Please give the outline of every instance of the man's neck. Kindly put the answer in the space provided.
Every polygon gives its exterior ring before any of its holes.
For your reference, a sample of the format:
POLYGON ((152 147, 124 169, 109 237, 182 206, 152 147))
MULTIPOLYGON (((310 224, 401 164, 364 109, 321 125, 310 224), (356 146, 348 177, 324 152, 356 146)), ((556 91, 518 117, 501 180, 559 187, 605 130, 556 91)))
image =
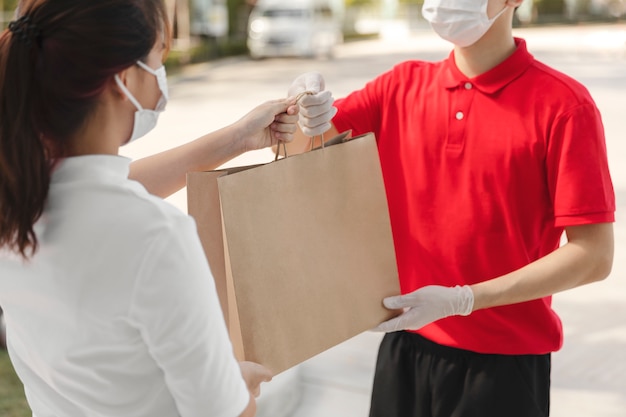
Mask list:
POLYGON ((484 36, 474 44, 468 47, 455 47, 454 54, 457 67, 461 72, 469 78, 473 78, 490 70, 501 63, 515 51, 516 47, 511 28, 509 24, 503 20, 496 22, 484 36))

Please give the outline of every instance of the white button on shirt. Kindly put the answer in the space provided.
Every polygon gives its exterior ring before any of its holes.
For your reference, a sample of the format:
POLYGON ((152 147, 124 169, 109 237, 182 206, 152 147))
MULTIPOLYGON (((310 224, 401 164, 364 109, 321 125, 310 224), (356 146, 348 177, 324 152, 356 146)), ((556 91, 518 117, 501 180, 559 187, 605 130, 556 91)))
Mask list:
POLYGON ((469 90, 472 89, 473 86, 472 85, 470 82, 466 82, 464 86, 465 88, 465 89, 469 90))
POLYGON ((192 219, 164 201, 151 195, 138 183, 127 179, 130 160, 116 156, 93 155, 64 159, 53 174, 47 206, 35 229, 40 245, 38 253, 27 263, 0 254, 0 303, 5 311, 12 361, 24 385, 34 416, 165 417, 238 416, 249 402, 249 394, 233 355, 213 281, 192 219))
POLYGON ((464 113, 460 111, 458 112, 457 112, 455 116, 457 120, 461 121, 464 117, 464 113))

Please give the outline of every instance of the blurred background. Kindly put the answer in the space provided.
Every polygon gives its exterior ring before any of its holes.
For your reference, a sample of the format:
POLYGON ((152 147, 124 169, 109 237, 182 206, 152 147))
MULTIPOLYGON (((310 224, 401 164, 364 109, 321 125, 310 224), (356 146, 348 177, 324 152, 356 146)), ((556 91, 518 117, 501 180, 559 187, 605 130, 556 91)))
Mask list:
MULTIPOLYGON (((174 47, 167 64, 171 71, 186 64, 205 61, 226 56, 248 54, 256 58, 272 56, 331 56, 334 45, 346 41, 379 35, 386 22, 401 21, 410 27, 419 26, 422 21, 420 12, 423 0, 292 0, 288 1, 272 0, 166 0, 174 28, 174 47)), ((585 22, 610 22, 619 20, 626 15, 626 0, 526 0, 518 10, 515 23, 518 27, 551 24, 569 24, 585 22)), ((18 0, 0 0, 0 23, 5 25, 11 18, 18 0)))

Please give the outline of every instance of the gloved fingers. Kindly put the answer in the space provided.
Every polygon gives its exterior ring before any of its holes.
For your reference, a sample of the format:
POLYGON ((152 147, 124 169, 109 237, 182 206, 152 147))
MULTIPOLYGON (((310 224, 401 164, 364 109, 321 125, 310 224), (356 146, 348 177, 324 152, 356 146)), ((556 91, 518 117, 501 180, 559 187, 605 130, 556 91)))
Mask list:
POLYGON ((299 120, 307 127, 312 127, 324 123, 329 122, 335 116, 337 112, 336 108, 332 106, 332 101, 329 101, 320 105, 314 105, 307 107, 300 106, 300 116, 299 120))
POLYGON ((431 293, 432 286, 427 286, 406 294, 394 296, 386 297, 383 301, 384 306, 389 309, 399 309, 404 308, 415 307, 425 302, 429 301, 434 297, 431 293))
POLYGON ((332 125, 330 122, 325 123, 318 125, 314 127, 309 127, 303 126, 299 121, 299 123, 301 130, 306 136, 311 137, 319 136, 331 129, 332 125))
POLYGON ((331 121, 337 112, 336 108, 332 107, 330 110, 323 114, 312 118, 304 116, 301 112, 298 123, 303 133, 308 136, 317 136, 329 130, 332 126, 331 121))
POLYGON ((305 73, 297 78, 289 89, 288 95, 299 97, 298 101, 300 114, 298 123, 303 133, 308 136, 318 136, 331 129, 332 125, 330 122, 337 112, 337 109, 332 106, 334 99, 330 91, 322 91, 325 87, 323 77, 318 73, 305 73), (305 92, 312 92, 313 94, 299 95, 305 92))
POLYGON ((451 289, 447 287, 436 285, 428 285, 406 294, 396 296, 388 297, 383 300, 384 306, 390 309, 394 309, 418 306, 423 303, 434 304, 449 304, 449 299, 451 295, 451 289))
POLYGON ((471 287, 467 286, 448 287, 436 285, 429 285, 404 295, 388 297, 383 300, 384 306, 389 309, 405 309, 404 313, 379 325, 375 330, 380 331, 417 330, 428 324, 443 318, 455 315, 467 315, 472 312, 474 299, 471 287))
POLYGON ((383 299, 383 304, 386 308, 391 310, 405 308, 414 306, 415 302, 414 297, 411 297, 411 294, 407 294, 405 295, 391 296, 383 299))
POLYGON ((417 330, 443 317, 435 316, 432 311, 426 311, 421 308, 408 308, 402 314, 382 323, 373 329, 373 331, 378 331, 391 332, 403 330, 417 330))
POLYGON ((393 332, 401 330, 404 330, 406 320, 406 316, 409 312, 406 312, 396 317, 391 319, 390 319, 380 324, 371 330, 373 331, 378 332, 393 332))
POLYGON ((313 120, 321 120, 328 121, 332 119, 337 113, 337 109, 331 105, 326 106, 316 106, 308 108, 301 108, 300 113, 300 120, 311 120, 311 122, 307 122, 307 124, 314 123, 313 120))
POLYGON ((302 112, 300 113, 299 120, 301 125, 309 128, 313 128, 319 125, 330 122, 337 112, 337 110, 334 106, 324 111, 324 112, 312 115, 307 115, 302 112))
POLYGON ((318 93, 312 94, 307 94, 301 97, 298 103, 302 109, 306 109, 319 106, 328 108, 332 106, 334 99, 331 91, 323 91, 318 93))
POLYGON ((304 74, 304 82, 306 90, 316 93, 324 90, 325 86, 325 82, 323 77, 320 73, 316 72, 309 72, 304 74))
POLYGON ((324 90, 325 86, 325 83, 322 75, 316 72, 307 72, 295 78, 288 90, 288 96, 296 96, 300 93, 307 91, 317 93, 324 90))

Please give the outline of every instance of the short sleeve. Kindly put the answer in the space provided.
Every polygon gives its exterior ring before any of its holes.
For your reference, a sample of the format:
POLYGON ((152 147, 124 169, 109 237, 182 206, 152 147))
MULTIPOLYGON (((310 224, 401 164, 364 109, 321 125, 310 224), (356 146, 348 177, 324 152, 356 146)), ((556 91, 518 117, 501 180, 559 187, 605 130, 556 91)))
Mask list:
POLYGON ((352 135, 356 136, 373 131, 377 137, 381 127, 381 112, 383 93, 390 84, 390 80, 393 75, 391 71, 381 75, 368 83, 361 89, 353 92, 344 98, 336 100, 335 105, 338 110, 338 114, 334 117, 333 122, 338 131, 341 132, 348 130, 352 130, 352 135))
POLYGON ((599 111, 592 102, 579 105, 561 115, 552 126, 547 158, 548 185, 553 199, 556 227, 614 221, 615 197, 608 164, 604 131, 599 111))
POLYGON ((156 233, 151 242, 134 294, 130 317, 137 325, 153 357, 163 371, 166 383, 176 403, 181 417, 233 417, 241 414, 249 402, 249 394, 237 361, 234 356, 212 276, 198 237, 195 224, 190 217, 180 216, 156 233))

